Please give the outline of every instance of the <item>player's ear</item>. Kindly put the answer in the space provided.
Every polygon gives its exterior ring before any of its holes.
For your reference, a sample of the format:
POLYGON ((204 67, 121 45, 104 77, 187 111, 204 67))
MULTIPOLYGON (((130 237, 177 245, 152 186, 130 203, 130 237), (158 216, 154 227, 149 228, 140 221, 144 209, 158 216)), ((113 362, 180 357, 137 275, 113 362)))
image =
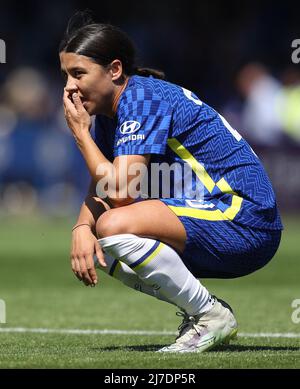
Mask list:
POLYGON ((117 60, 112 61, 110 65, 110 70, 113 82, 119 80, 122 76, 123 70, 122 63, 121 61, 116 59, 117 60))

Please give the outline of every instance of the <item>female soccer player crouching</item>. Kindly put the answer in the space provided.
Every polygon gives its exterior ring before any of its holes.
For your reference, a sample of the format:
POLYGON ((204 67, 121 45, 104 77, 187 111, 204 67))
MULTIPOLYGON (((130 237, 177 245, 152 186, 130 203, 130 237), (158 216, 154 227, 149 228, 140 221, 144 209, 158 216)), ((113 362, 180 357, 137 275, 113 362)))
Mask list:
MULTIPOLYGON (((237 323, 229 306, 211 295, 197 278, 232 278, 246 275, 264 266, 274 255, 279 245, 282 226, 271 184, 259 160, 245 140, 213 109, 201 101, 194 93, 164 80, 161 72, 135 67, 134 47, 128 37, 117 28, 110 25, 87 23, 75 28, 70 24, 60 47, 61 69, 66 78, 64 93, 64 106, 66 119, 86 163, 92 179, 88 194, 83 204, 76 224, 73 229, 71 258, 72 268, 77 277, 87 285, 97 284, 94 257, 100 268, 130 287, 178 306, 182 312, 183 320, 175 343, 158 351, 164 352, 202 352, 230 339, 237 334, 237 323), (149 170, 155 162, 190 168, 190 184, 182 196, 173 195, 140 201, 128 195, 127 188, 139 175, 131 169, 136 163, 149 170), (116 178, 116 194, 96 192, 96 183, 109 183, 116 178), (192 189, 200 183, 203 190, 202 199, 190 197, 192 189), (95 141, 90 134, 91 115, 96 115, 95 141)), ((173 189, 183 185, 184 177, 173 173, 170 184, 173 189)))

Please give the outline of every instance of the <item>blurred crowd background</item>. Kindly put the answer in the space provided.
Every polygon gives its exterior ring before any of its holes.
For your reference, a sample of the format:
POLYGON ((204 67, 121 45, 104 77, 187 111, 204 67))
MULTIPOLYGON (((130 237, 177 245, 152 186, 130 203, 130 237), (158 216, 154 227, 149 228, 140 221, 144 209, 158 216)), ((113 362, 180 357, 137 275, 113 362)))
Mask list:
POLYGON ((125 30, 136 44, 139 64, 164 70, 169 80, 195 92, 201 99, 215 108, 242 134, 262 160, 272 180, 282 211, 300 211, 300 64, 292 63, 292 41, 300 38, 299 18, 292 2, 226 2, 177 0, 169 1, 85 1, 81 0, 23 1, 1 1, 0 16, 0 38, 6 42, 6 63, 0 65, 0 214, 30 214, 38 212, 53 216, 68 216, 77 212, 86 192, 88 181, 85 165, 65 123, 62 107, 62 92, 64 84, 60 72, 57 49, 69 18, 77 11, 88 8, 94 12, 96 21, 115 24, 125 30))

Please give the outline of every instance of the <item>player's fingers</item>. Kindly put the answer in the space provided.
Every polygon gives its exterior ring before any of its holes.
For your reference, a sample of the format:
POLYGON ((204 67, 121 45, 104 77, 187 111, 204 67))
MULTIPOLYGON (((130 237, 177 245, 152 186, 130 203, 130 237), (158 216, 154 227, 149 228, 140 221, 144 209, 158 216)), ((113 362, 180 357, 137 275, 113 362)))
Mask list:
POLYGON ((68 93, 64 88, 63 101, 64 110, 66 113, 66 107, 67 107, 66 103, 68 99, 69 101, 68 93))
POLYGON ((96 285, 98 281, 98 278, 97 273, 95 269, 93 258, 93 256, 91 255, 89 256, 87 256, 86 259, 87 269, 90 277, 94 285, 96 285))
POLYGON ((66 118, 66 115, 67 113, 65 104, 63 103, 64 114, 66 118))
POLYGON ((72 256, 71 258, 71 267, 73 272, 75 273, 76 272, 75 259, 74 260, 72 256))
POLYGON ((72 102, 70 93, 65 89, 67 88, 64 88, 63 99, 64 104, 66 103, 64 102, 70 101, 72 102))
POLYGON ((81 100, 78 94, 77 93, 73 93, 72 96, 73 101, 76 109, 78 112, 82 111, 84 108, 81 100))
POLYGON ((98 241, 96 239, 95 244, 95 250, 96 256, 100 265, 103 267, 107 267, 107 265, 105 261, 104 254, 100 246, 98 241))
POLYGON ((64 93, 63 100, 65 112, 67 115, 71 114, 73 115, 77 113, 76 109, 73 103, 68 96, 68 93, 65 91, 64 93))
POLYGON ((83 281, 86 286, 93 284, 92 280, 89 275, 89 273, 87 269, 87 266, 85 256, 83 256, 79 258, 80 265, 80 269, 82 276, 83 281))
POLYGON ((80 269, 80 265, 79 260, 78 258, 74 258, 75 264, 75 274, 77 278, 81 281, 82 281, 82 275, 80 269))

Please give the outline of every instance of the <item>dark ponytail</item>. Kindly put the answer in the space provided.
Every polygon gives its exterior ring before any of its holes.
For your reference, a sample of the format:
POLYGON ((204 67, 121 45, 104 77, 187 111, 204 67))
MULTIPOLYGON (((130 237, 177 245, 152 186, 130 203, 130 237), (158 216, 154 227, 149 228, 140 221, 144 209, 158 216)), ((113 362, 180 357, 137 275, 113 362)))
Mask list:
POLYGON ((77 12, 70 20, 67 29, 59 47, 59 52, 70 52, 88 57, 100 65, 105 66, 109 65, 113 60, 117 59, 122 62, 124 73, 129 76, 135 74, 146 77, 151 76, 161 79, 165 79, 165 74, 161 71, 153 69, 137 67, 135 63, 136 58, 134 45, 130 39, 123 31, 116 27, 109 24, 98 24, 94 22, 89 11, 77 12))
POLYGON ((155 78, 165 80, 165 73, 162 71, 155 69, 149 68, 137 67, 135 68, 134 69, 134 74, 146 77, 152 76, 155 78))

